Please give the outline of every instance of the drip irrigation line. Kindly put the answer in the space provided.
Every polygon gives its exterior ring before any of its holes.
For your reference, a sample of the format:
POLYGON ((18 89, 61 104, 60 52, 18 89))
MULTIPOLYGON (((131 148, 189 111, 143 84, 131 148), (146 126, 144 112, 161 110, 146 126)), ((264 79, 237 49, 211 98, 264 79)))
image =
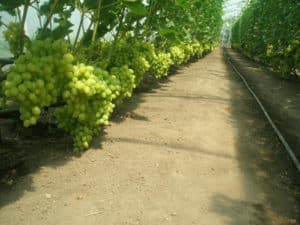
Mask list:
POLYGON ((0 64, 2 65, 13 64, 14 62, 14 58, 0 58, 0 64))
POLYGON ((289 155, 293 162, 299 173, 300 171, 300 163, 296 156, 294 152, 284 137, 273 121, 266 109, 260 100, 252 89, 249 85, 247 81, 240 71, 239 71, 233 63, 230 57, 227 53, 225 53, 227 60, 235 72, 240 78, 243 82, 245 86, 246 86, 248 90, 254 98, 259 106, 263 112, 269 123, 278 137, 280 141, 289 155))

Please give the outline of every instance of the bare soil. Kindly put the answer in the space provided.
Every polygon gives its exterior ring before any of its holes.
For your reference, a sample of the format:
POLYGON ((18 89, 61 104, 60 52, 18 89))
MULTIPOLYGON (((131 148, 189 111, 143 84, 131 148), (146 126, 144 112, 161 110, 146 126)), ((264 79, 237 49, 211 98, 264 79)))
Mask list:
POLYGON ((293 77, 290 79, 282 79, 281 75, 257 63, 250 60, 236 51, 230 49, 226 49, 226 52, 238 69, 240 70, 247 80, 251 87, 257 94, 276 124, 284 135, 288 142, 299 159, 300 159, 300 87, 300 81, 299 77, 293 77))
MULTIPOLYGON (((160 225, 295 225, 300 223, 300 206, 299 175, 254 101, 238 77, 225 62, 222 49, 217 49, 203 59, 180 69, 175 76, 171 76, 157 88, 147 93, 139 93, 122 105, 110 126, 106 128, 105 133, 94 140, 92 148, 79 156, 71 155, 69 141, 64 138, 49 140, 38 146, 32 145, 44 156, 43 160, 34 158, 25 166, 30 171, 16 180, 14 185, 0 187, 0 225, 7 225, 126 225, 160 225)), ((17 172, 13 170, 11 176, 17 172)))

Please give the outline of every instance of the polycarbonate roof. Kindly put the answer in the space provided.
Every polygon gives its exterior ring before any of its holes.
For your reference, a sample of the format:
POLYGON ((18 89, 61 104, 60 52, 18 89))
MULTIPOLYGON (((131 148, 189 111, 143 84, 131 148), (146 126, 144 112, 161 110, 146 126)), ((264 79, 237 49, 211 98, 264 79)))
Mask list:
POLYGON ((234 19, 238 17, 242 12, 242 11, 246 5, 251 1, 249 0, 225 0, 224 3, 224 13, 223 17, 224 21, 234 19))

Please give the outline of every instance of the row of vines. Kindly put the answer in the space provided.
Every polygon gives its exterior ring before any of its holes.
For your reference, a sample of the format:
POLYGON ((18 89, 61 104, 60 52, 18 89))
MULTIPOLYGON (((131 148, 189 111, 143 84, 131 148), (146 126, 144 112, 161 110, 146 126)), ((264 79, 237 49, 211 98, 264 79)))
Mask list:
POLYGON ((142 81, 145 75, 150 75, 158 79, 167 75, 170 67, 177 67, 186 62, 192 57, 200 58, 218 44, 222 22, 222 0, 68 0, 50 0, 46 1, 32 0, 20 0, 12 1, 0 0, 0 10, 9 14, 15 19, 7 24, 0 20, 0 25, 5 28, 4 35, 15 58, 14 64, 3 78, 0 91, 1 109, 17 104, 19 109, 21 119, 25 127, 35 125, 39 120, 45 109, 59 103, 60 107, 56 107, 54 113, 57 125, 72 135, 74 142, 74 150, 80 150, 88 148, 93 136, 97 135, 103 126, 108 124, 111 115, 116 105, 121 104, 125 98, 130 97, 135 89, 142 81), (40 25, 33 36, 29 37, 24 28, 29 10, 35 10, 40 25), (78 24, 73 24, 71 19, 75 11, 79 16, 78 24))
POLYGON ((288 78, 300 72, 300 0, 252 0, 240 18, 234 25, 232 31, 232 47, 239 49, 248 56, 258 61, 270 66, 276 70, 280 71, 283 77, 288 78))

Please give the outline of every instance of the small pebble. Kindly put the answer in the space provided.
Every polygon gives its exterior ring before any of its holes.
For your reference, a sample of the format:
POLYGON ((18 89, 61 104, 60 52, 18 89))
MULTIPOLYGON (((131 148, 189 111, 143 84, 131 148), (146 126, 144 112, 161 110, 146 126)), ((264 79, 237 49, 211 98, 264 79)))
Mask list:
POLYGON ((46 193, 45 195, 47 199, 49 199, 53 196, 50 194, 46 193))

